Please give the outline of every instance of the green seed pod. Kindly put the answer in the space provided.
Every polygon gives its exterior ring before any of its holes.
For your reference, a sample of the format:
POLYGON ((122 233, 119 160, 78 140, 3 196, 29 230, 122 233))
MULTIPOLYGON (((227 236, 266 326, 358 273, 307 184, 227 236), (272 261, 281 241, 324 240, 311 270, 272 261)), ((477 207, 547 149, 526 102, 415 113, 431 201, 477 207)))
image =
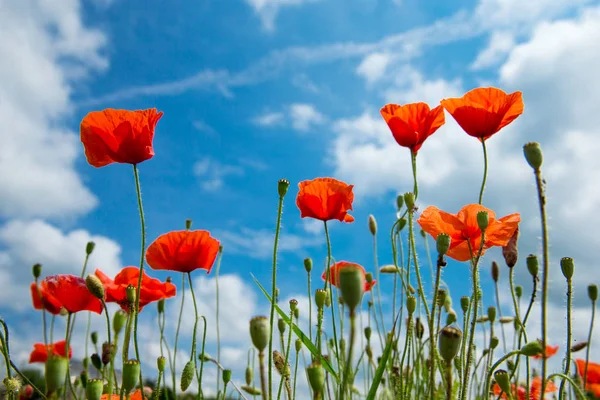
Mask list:
POLYGON ((95 331, 91 333, 90 336, 92 343, 92 344, 96 345, 98 342, 98 332, 95 331))
POLYGON ((505 370, 496 370, 494 373, 494 377, 496 381, 496 382, 502 391, 509 394, 511 393, 511 387, 510 378, 508 372, 505 370))
POLYGON ((499 320, 500 323, 505 324, 512 323, 514 321, 514 317, 510 316, 502 316, 504 317, 500 317, 499 320))
POLYGON ((290 185, 290 183, 288 180, 284 179, 280 179, 278 182, 278 193, 280 198, 283 198, 286 194, 290 185))
POLYGON ((375 218, 373 215, 369 215, 368 220, 368 224, 369 230, 373 236, 375 236, 377 231, 377 223, 375 218))
POLYGON ((126 291, 126 296, 128 301, 131 305, 135 304, 136 300, 136 287, 130 284, 130 285, 127 286, 126 291))
POLYGON ((87 357, 83 359, 82 362, 84 369, 87 370, 89 366, 89 357, 87 357))
POLYGON ((365 284, 364 276, 362 270, 357 266, 351 264, 340 269, 339 274, 339 283, 342 297, 345 303, 351 311, 351 314, 361 302, 364 290, 365 284))
POLYGON ((595 302, 597 300, 598 296, 598 289, 597 285, 593 284, 592 284, 588 286, 588 296, 592 302, 595 302))
POLYGON ((241 386, 241 389, 247 393, 253 396, 260 396, 262 392, 261 391, 259 388, 254 387, 247 385, 243 385, 245 386, 241 386))
POLYGON ((95 243, 92 241, 91 241, 87 243, 86 248, 86 253, 88 256, 91 255, 94 250, 95 246, 95 243))
POLYGON ((102 379, 88 379, 86 387, 86 394, 87 400, 100 400, 102 396, 103 392, 103 387, 104 387, 102 379))
POLYGON ((489 219, 488 212, 486 211, 479 211, 476 217, 479 229, 484 232, 487 228, 489 224, 489 219))
POLYGON ((461 308, 463 312, 463 313, 467 313, 469 306, 470 301, 469 297, 465 296, 462 296, 460 300, 461 308))
POLYGON ((195 372, 195 368, 194 363, 193 361, 189 361, 185 366, 182 372, 182 374, 180 382, 180 386, 182 391, 186 391, 187 389, 190 385, 194 378, 195 372))
POLYGON ((499 338, 495 336, 494 336, 490 338, 490 347, 491 349, 495 349, 498 346, 499 342, 499 338))
POLYGON ((393 265, 386 265, 380 268, 380 273, 385 274, 395 274, 399 272, 400 271, 399 268, 393 265))
POLYGON ((309 383, 313 392, 321 394, 323 390, 325 382, 325 373, 321 365, 317 363, 313 363, 307 368, 307 372, 309 383))
POLYGON ((315 292, 315 302, 318 308, 321 309, 324 307, 327 301, 328 294, 327 293, 324 289, 317 289, 315 292))
POLYGON ((462 335, 462 331, 455 327, 448 326, 441 329, 439 333, 439 348, 440 354, 446 363, 450 363, 456 356, 460 348, 462 335))
POLYGON ((572 258, 568 257, 563 257, 560 261, 561 270, 563 274, 563 275, 567 280, 571 279, 574 273, 574 263, 572 258))
POLYGON ((490 306, 489 308, 488 306, 487 314, 489 321, 493 322, 491 323, 495 322, 496 316, 496 308, 492 306, 490 306))
POLYGON ((455 312, 453 311, 452 311, 448 313, 446 319, 446 325, 451 325, 457 321, 457 317, 455 312))
POLYGON ((281 334, 285 333, 287 323, 286 325, 285 321, 281 318, 279 318, 278 321, 278 329, 280 333, 281 334))
POLYGON ((532 276, 533 277, 537 277, 539 270, 539 262, 537 256, 531 254, 526 258, 526 262, 528 270, 532 276))
POLYGON ((160 299, 157 303, 157 312, 160 314, 164 313, 165 305, 165 301, 164 299, 160 299))
POLYGON ((297 308, 298 302, 296 299, 291 299, 289 302, 290 309, 292 312, 297 308))
POLYGON ((520 349, 520 353, 526 356, 530 357, 543 354, 544 350, 540 341, 535 340, 526 344, 520 349))
POLYGON ((529 142, 523 146, 523 150, 525 158, 530 167, 537 171, 541 168, 543 161, 543 154, 539 143, 535 142, 529 142))
POLYGON ((251 366, 247 366, 246 370, 245 371, 245 379, 246 385, 251 385, 253 380, 253 370, 251 366))
POLYGON ((367 341, 370 340, 371 335, 372 331, 371 327, 367 326, 364 330, 364 334, 367 341))
POLYGON ((396 199, 397 210, 399 211, 403 208, 404 202, 404 197, 402 195, 398 195, 396 199))
POLYGON ((191 228, 192 224, 192 220, 190 219, 186 219, 185 223, 185 227, 188 232, 191 228))
POLYGON ((232 371, 229 369, 224 369, 222 372, 222 378, 225 385, 226 385, 230 382, 232 374, 232 371))
POLYGON ((293 311, 293 314, 294 318, 299 319, 299 308, 295 308, 293 311))
POLYGON ((411 315, 415 312, 416 308, 416 299, 414 296, 410 295, 407 298, 406 305, 407 303, 407 308, 409 315, 411 315))
POLYGON ((409 211, 409 212, 413 210, 414 209, 415 197, 414 193, 410 192, 408 192, 404 194, 404 201, 409 211))
POLYGON ((116 335, 117 335, 121 332, 127 321, 127 315, 123 310, 119 310, 114 314, 113 321, 113 330, 115 334, 116 335))
POLYGON ((402 231, 407 224, 407 219, 405 218, 401 218, 398 223, 396 231, 398 233, 402 231))
POLYGON ((312 269, 313 263, 311 258, 305 258, 304 261, 304 266, 307 273, 310 273, 312 269))
POLYGON ((265 349, 268 344, 270 335, 270 325, 269 321, 266 317, 262 316, 258 316, 250 319, 250 334, 252 342, 259 352, 261 352, 265 349))
POLYGON ((499 276, 499 267, 496 261, 493 261, 491 265, 491 275, 494 282, 498 282, 499 276))
POLYGON ((86 371, 84 369, 80 374, 79 378, 83 388, 85 389, 86 388, 88 379, 88 375, 86 371))
POLYGON ((67 368, 68 360, 62 357, 49 357, 45 364, 45 369, 46 391, 48 394, 57 392, 55 391, 63 386, 66 379, 67 372, 67 368))
POLYGON ((98 370, 101 370, 102 368, 102 362, 100 357, 97 353, 93 353, 90 358, 93 366, 98 370))
POLYGON ((520 298, 522 296, 523 290, 522 286, 519 285, 515 287, 515 293, 518 298, 520 298))
POLYGON ((104 289, 102 283, 97 276, 90 274, 88 274, 86 278, 86 285, 88 289, 93 295, 99 299, 104 299, 105 294, 104 289))
POLYGON ((295 349, 298 354, 301 351, 302 347, 302 341, 299 339, 298 338, 295 342, 295 349))
POLYGON ((132 359, 123 363, 123 370, 122 385, 126 392, 129 392, 134 389, 136 385, 139 381, 140 367, 140 361, 132 359))
POLYGON ((42 269, 42 265, 38 263, 37 262, 34 266, 33 264, 32 271, 33 275, 36 280, 41 276, 42 269))
POLYGON ((157 370, 160 372, 164 372, 165 367, 166 365, 166 361, 165 357, 161 356, 157 358, 157 370))
POLYGON ((449 235, 444 233, 442 233, 437 236, 436 243, 436 245, 437 251, 439 255, 445 255, 449 249, 451 243, 451 239, 449 235))

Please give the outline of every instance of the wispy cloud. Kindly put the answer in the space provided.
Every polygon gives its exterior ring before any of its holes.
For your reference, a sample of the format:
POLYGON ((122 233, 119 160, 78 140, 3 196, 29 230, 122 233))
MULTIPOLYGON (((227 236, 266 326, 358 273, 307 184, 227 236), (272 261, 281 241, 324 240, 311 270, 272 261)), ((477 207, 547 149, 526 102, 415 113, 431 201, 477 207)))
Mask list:
POLYGON ((314 105, 310 104, 295 103, 290 105, 290 115, 292 126, 296 131, 306 131, 311 130, 312 126, 321 124, 326 120, 325 116, 316 109, 314 105))
POLYGON ((279 112, 268 112, 254 118, 253 123, 260 126, 267 127, 275 126, 281 124, 283 121, 284 117, 283 113, 279 112))
POLYGON ((254 10, 261 20, 262 26, 265 31, 272 32, 275 30, 275 20, 279 12, 282 7, 301 6, 301 4, 318 2, 320 0, 245 0, 254 10))
POLYGON ((210 136, 217 136, 218 134, 216 130, 211 126, 209 124, 202 120, 196 120, 192 122, 192 124, 195 129, 210 136))
POLYGON ((206 191, 213 192, 222 189, 225 185, 226 178, 231 177, 240 177, 245 175, 247 169, 259 170, 263 170, 267 168, 266 164, 259 160, 250 159, 246 158, 238 160, 236 164, 225 164, 209 157, 204 157, 196 162, 193 167, 194 174, 199 178, 201 188, 206 191))

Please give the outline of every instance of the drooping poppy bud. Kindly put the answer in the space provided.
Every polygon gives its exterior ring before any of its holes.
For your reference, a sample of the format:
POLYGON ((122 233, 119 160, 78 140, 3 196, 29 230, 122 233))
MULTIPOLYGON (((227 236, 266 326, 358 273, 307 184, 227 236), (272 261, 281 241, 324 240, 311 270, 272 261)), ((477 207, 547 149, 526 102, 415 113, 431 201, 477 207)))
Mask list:
POLYGON ((372 330, 371 327, 367 326, 364 330, 364 334, 367 341, 370 340, 371 334, 372 334, 372 330))
POLYGON ((299 339, 298 338, 295 342, 295 349, 298 354, 301 351, 302 347, 302 341, 299 339))
POLYGON ((446 363, 450 363, 456 356, 460 348, 462 335, 462 331, 456 327, 448 326, 441 329, 439 333, 439 348, 440 354, 446 363))
POLYGON ((279 318, 278 321, 278 329, 281 335, 282 334, 284 333, 286 329, 286 325, 285 321, 281 318, 279 318))
POLYGON ((494 336, 490 338, 490 347, 491 349, 495 349, 498 346, 499 342, 499 338, 495 336, 494 336))
POLYGON ((110 362, 110 361, 114 354, 114 345, 107 342, 102 343, 102 363, 107 366, 110 362))
POLYGON ((241 389, 245 391, 247 393, 253 396, 260 396, 262 392, 261 391, 259 388, 254 387, 247 385, 243 385, 245 386, 241 386, 241 389))
POLYGON ((270 333, 270 324, 268 318, 262 316, 258 316, 250 319, 250 334, 252 342, 259 352, 262 352, 266 347, 269 341, 270 333))
POLYGON ((104 287, 103 287, 102 283, 97 276, 90 274, 88 274, 86 278, 86 285, 88 289, 93 295, 99 299, 104 299, 105 295, 104 287))
POLYGON ((535 142, 529 142, 523 146, 524 155, 528 164, 536 171, 540 169, 543 163, 543 154, 539 143, 535 142))
POLYGON ((253 370, 251 366, 247 366, 246 370, 245 371, 245 379, 246 385, 251 385, 253 380, 253 370))
POLYGON ((520 298, 522 296, 522 292, 523 290, 522 286, 519 285, 515 287, 515 293, 518 298, 520 298))
POLYGON ((404 204, 404 197, 402 195, 398 195, 396 199, 396 204, 398 212, 399 211, 401 210, 404 204))
POLYGON ((278 351, 274 349, 273 354, 273 359, 274 365, 279 374, 283 376, 285 378, 289 377, 291 374, 291 370, 289 364, 286 364, 284 356, 278 351))
POLYGON ((493 261, 491 267, 491 275, 494 282, 498 282, 499 276, 499 267, 496 261, 493 261))
POLYGON ((499 322, 502 324, 506 324, 511 323, 513 322, 515 318, 511 316, 504 316, 499 318, 499 322))
POLYGON ((513 268, 516 264, 518 260, 518 247, 519 229, 518 226, 513 235, 506 245, 502 249, 502 253, 506 264, 509 268, 513 268))
POLYGON ((537 340, 525 344, 520 350, 520 353, 526 356, 531 357, 543 354, 544 350, 542 344, 537 340))
POLYGON ((101 370, 102 368, 102 362, 100 357, 97 353, 93 353, 90 358, 93 366, 98 370, 101 370))
POLYGON ((95 331, 90 334, 90 337, 93 345, 96 345, 98 342, 98 332, 95 331))
POLYGON ((118 335, 121 331, 125 325, 127 320, 127 315, 124 311, 120 310, 119 310, 114 314, 113 321, 113 328, 115 335, 118 335))
POLYGON ((195 367, 194 362, 190 361, 189 361, 185 366, 182 372, 182 374, 180 382, 180 386, 182 391, 186 391, 187 389, 190 385, 194 378, 195 372, 195 367))
POLYGON ((587 341, 583 341, 573 345, 571 348, 571 352, 576 352, 580 351, 584 349, 588 346, 588 342, 587 341))
POLYGON ((446 319, 446 325, 451 325, 457 321, 457 317, 455 312, 453 311, 452 311, 448 313, 446 319))

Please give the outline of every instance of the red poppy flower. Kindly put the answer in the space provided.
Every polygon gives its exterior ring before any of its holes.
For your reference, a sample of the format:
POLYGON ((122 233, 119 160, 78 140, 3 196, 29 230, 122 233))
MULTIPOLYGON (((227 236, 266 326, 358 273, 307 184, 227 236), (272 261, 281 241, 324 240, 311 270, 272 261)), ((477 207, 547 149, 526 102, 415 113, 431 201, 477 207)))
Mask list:
MULTIPOLYGON (((61 341, 50 344, 46 347, 43 343, 34 343, 34 349, 30 355, 29 363, 37 363, 35 362, 45 363, 47 359, 49 354, 60 357, 66 357, 66 340, 61 341)), ((69 350, 69 359, 72 358, 72 348, 70 345, 69 350)))
POLYGON ((132 111, 109 109, 88 113, 81 122, 80 131, 80 137, 84 147, 87 160, 89 164, 95 167, 101 167, 115 162, 120 163, 138 164, 153 157, 154 153, 152 145, 155 127, 158 121, 164 114, 154 109, 132 111))
POLYGON ((296 201, 297 206, 301 212, 301 218, 307 217, 325 221, 336 219, 345 222, 353 222, 355 218, 346 213, 352 209, 352 203, 354 198, 353 189, 354 185, 349 185, 333 178, 316 178, 316 179, 304 181, 299 183, 299 191, 296 201))
MULTIPOLYGON (((111 279, 99 269, 96 269, 95 274, 101 281, 105 290, 106 302, 115 302, 119 304, 123 310, 129 311, 129 303, 127 299, 126 290, 130 284, 137 288, 139 276, 139 267, 125 267, 116 275, 114 280, 111 279)), ((176 287, 172 283, 166 282, 162 282, 157 279, 149 277, 144 271, 143 273, 140 294, 139 312, 146 304, 175 296, 176 292, 176 287)))
POLYGON ((524 107, 521 92, 515 92, 509 95, 497 88, 490 87, 488 88, 478 88, 470 91, 460 98, 450 98, 442 100, 441 104, 453 117, 466 133, 479 139, 484 140, 492 136, 514 120, 523 113, 524 107))
MULTIPOLYGON (((130 395, 129 399, 132 400, 142 400, 141 390, 139 388, 138 390, 131 395, 130 395)), ((120 395, 118 394, 112 394, 111 398, 110 400, 118 400, 120 399, 120 395)), ((108 394, 103 394, 100 399, 101 400, 109 400, 108 394)))
MULTIPOLYGON (((530 388, 529 394, 529 400, 540 400, 540 393, 542 380, 540 376, 533 378, 530 388)), ((516 398, 519 400, 527 400, 526 395, 526 389, 520 386, 517 389, 513 383, 512 388, 513 394, 516 394, 516 398)), ((559 389, 551 380, 546 382, 545 392, 546 394, 555 392, 559 389)), ((492 390, 496 398, 502 392, 500 388, 497 384, 494 384, 492 390)), ((500 399, 508 399, 508 397, 504 392, 500 399)))
MULTIPOLYGON (((596 397, 600 397, 600 364, 589 362, 588 366, 587 375, 587 383, 585 389, 591 391, 596 397)), ((577 367, 578 373, 583 381, 584 378, 586 361, 583 359, 575 359, 577 367)))
POLYGON ((399 146, 408 147, 414 154, 418 151, 426 139, 430 136, 441 126, 445 123, 445 118, 442 106, 438 106, 430 110, 429 106, 425 103, 417 103, 407 104, 403 106, 395 104, 388 104, 381 108, 380 113, 385 120, 399 146))
POLYGON ((198 269, 203 269, 210 273, 219 250, 220 245, 219 241, 210 236, 210 232, 201 230, 191 231, 184 231, 173 231, 159 236, 148 248, 146 254, 146 261, 151 268, 157 270, 168 270, 188 273, 198 269))
MULTIPOLYGON (((339 271, 343 268, 356 268, 360 270, 363 275, 364 280, 365 284, 364 289, 365 292, 370 291, 377 281, 373 279, 371 283, 367 282, 365 277, 366 275, 366 271, 361 265, 344 261, 341 261, 334 264, 330 267, 330 274, 332 277, 330 284, 339 288, 338 284, 339 278, 339 271)), ((322 280, 327 280, 327 270, 325 270, 322 275, 322 280)))
POLYGON ((101 301, 89 292, 84 279, 73 275, 55 275, 46 277, 41 283, 40 289, 41 289, 42 298, 53 298, 53 301, 65 308, 69 312, 74 313, 86 310, 101 314, 103 309, 101 301))
POLYGON ((447 233, 451 238, 450 247, 446 255, 458 261, 466 261, 471 259, 471 253, 469 249, 469 242, 474 256, 478 253, 481 242, 481 233, 477 221, 477 213, 481 211, 487 211, 489 223, 485 233, 485 240, 481 255, 489 248, 495 246, 506 246, 512 237, 520 221, 520 215, 516 213, 497 219, 494 212, 478 204, 465 205, 456 215, 439 210, 437 207, 431 206, 426 208, 417 221, 423 230, 428 233, 436 240, 439 233, 447 233))
POLYGON ((42 296, 41 289, 34 281, 30 286, 31 293, 33 306, 35 310, 40 310, 44 309, 54 315, 60 314, 62 306, 58 302, 57 300, 49 296, 42 296))
POLYGON ((534 359, 540 359, 545 358, 547 359, 551 357, 557 353, 559 348, 559 346, 556 346, 546 345, 546 349, 544 355, 540 354, 533 356, 534 359))

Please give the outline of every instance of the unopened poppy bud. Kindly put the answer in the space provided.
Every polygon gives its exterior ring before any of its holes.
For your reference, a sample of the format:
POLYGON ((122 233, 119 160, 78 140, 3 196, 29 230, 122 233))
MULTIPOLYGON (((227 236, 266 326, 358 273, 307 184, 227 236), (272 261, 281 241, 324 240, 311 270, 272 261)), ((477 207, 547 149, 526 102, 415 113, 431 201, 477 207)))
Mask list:
POLYGON ((404 197, 402 195, 398 195, 396 199, 396 204, 398 212, 399 211, 401 210, 404 204, 404 197))
POLYGON ((490 306, 489 308, 488 306, 487 314, 489 321, 494 322, 496 318, 496 308, 492 306, 490 306))
POLYGON ((416 318, 415 325, 414 330, 415 328, 415 333, 416 337, 420 339, 423 337, 424 331, 424 326, 422 322, 421 322, 419 318, 416 318))
POLYGON ((544 350, 540 341, 536 340, 526 344, 520 349, 520 353, 526 356, 530 357, 543 354, 544 350))
POLYGON ((499 338, 495 336, 494 336, 490 338, 490 347, 491 349, 495 349, 498 346, 499 342, 499 338))
POLYGON ((518 243, 519 231, 518 226, 512 236, 506 245, 502 249, 502 253, 506 264, 509 268, 513 268, 516 264, 518 260, 518 243))
POLYGON ((130 284, 130 285, 127 286, 126 291, 126 295, 127 299, 130 304, 134 304, 136 300, 136 287, 130 284))
POLYGON ((461 308, 463 312, 463 313, 467 313, 469 306, 470 301, 469 297, 465 296, 462 296, 460 300, 461 308))
POLYGON ((157 311, 160 315, 161 314, 164 312, 165 305, 165 301, 164 299, 160 299, 157 303, 157 311))
POLYGON ((298 338, 295 342, 295 349, 297 353, 301 351, 302 347, 302 341, 299 339, 298 338))
POLYGON ((160 355, 157 359, 157 370, 160 372, 164 372, 165 367, 166 365, 166 361, 165 357, 161 356, 160 355))
POLYGON ((416 289, 411 285, 409 283, 408 288, 409 292, 413 295, 416 293, 416 289))
POLYGON ((580 351, 584 349, 588 346, 588 342, 587 341, 583 341, 573 345, 571 348, 571 352, 576 352, 580 351))
POLYGON ((194 378, 195 372, 195 368, 194 363, 193 361, 189 361, 185 366, 182 372, 180 383, 180 386, 182 391, 186 391, 187 389, 190 385, 194 378))
POLYGON ((496 382, 500 388, 504 393, 511 393, 511 389, 510 378, 508 372, 505 370, 496 370, 494 373, 494 378, 496 382))
POLYGON ((499 320, 500 323, 505 324, 512 323, 514 321, 514 317, 508 316, 502 316, 504 317, 500 317, 499 320))
POLYGON ((440 256, 445 255, 449 249, 451 243, 451 239, 449 235, 445 233, 442 233, 437 236, 436 243, 437 251, 440 256))
POLYGON ((574 273, 574 262, 572 258, 568 257, 564 257, 560 260, 560 264, 563 275, 567 280, 571 279, 574 273))
POLYGON ((321 309, 323 308, 326 302, 327 296, 328 298, 327 292, 323 289, 317 289, 315 293, 315 302, 318 308, 321 309))
POLYGON ((595 302, 597 300, 598 296, 598 289, 597 285, 593 284, 592 284, 588 286, 588 296, 592 302, 595 302))
POLYGON ((64 385, 65 380, 67 375, 67 367, 68 359, 61 357, 49 357, 45 364, 45 371, 46 391, 48 394, 53 393, 64 385))
POLYGON ((491 265, 491 275, 494 282, 498 282, 499 276, 499 267, 496 261, 493 261, 491 265))
POLYGON ((294 318, 299 319, 299 308, 295 308, 293 312, 293 314, 294 318))
POLYGON ((328 342, 329 343, 329 347, 333 349, 335 347, 335 343, 333 338, 330 338, 328 342))
POLYGON ((529 142, 523 146, 524 155, 528 164, 535 170, 539 170, 542 165, 543 161, 543 154, 539 143, 535 142, 529 142))
POLYGON ((232 373, 233 372, 229 369, 224 369, 222 372, 222 378, 225 385, 226 385, 230 382, 232 373))
POLYGON ((96 345, 98 342, 98 332, 95 331, 91 333, 90 336, 92 343, 92 344, 96 345))
POLYGON ((105 365, 109 364, 109 363, 114 352, 114 345, 107 343, 109 342, 104 342, 102 346, 102 363, 105 365))
POLYGON ((185 224, 185 229, 189 231, 191 229, 192 225, 192 219, 186 219, 185 224))
POLYGON ((198 356, 198 359, 204 362, 209 362, 214 359, 210 356, 210 354, 205 352, 204 353, 200 353, 198 356))
POLYGON ((247 366, 246 370, 245 371, 245 379, 246 385, 251 385, 253 380, 253 370, 251 366, 247 366))
POLYGON ((103 287, 102 283, 96 275, 88 274, 86 278, 86 285, 88 289, 93 295, 99 299, 104 299, 105 295, 104 287, 103 287))
POLYGON ((370 231, 373 236, 375 236, 377 231, 377 223, 375 218, 373 215, 369 215, 368 220, 368 226, 370 231))
POLYGON ((380 273, 385 274, 395 274, 399 272, 400 271, 399 268, 393 265, 386 265, 380 268, 380 273))
POLYGON ((260 396, 262 392, 261 391, 259 388, 254 387, 247 385, 243 385, 245 386, 241 386, 241 389, 245 391, 247 393, 253 396, 260 396))
POLYGON ((401 218, 398 223, 397 226, 397 233, 401 232, 403 230, 407 223, 407 219, 405 218, 401 218))
POLYGON ((98 370, 100 370, 102 367, 102 362, 100 357, 97 353, 93 353, 90 358, 93 366, 98 370))
POLYGON ((89 365, 89 357, 85 357, 82 361, 83 366, 85 370, 87 370, 89 365))
POLYGON ((533 254, 531 254, 526 258, 526 262, 528 270, 532 277, 537 277, 539 270, 539 264, 537 256, 533 254))
POLYGON ((291 374, 291 370, 289 364, 286 364, 284 356, 278 351, 274 349, 273 354, 273 361, 276 369, 279 373, 281 375, 284 377, 289 377, 291 374))
POLYGON ((92 241, 91 241, 87 243, 86 248, 86 253, 88 256, 91 255, 94 250, 95 246, 95 243, 92 241))
POLYGON ((481 324, 488 322, 489 320, 488 316, 483 316, 478 318, 477 318, 476 322, 479 323, 483 323, 481 324))
POLYGON ((103 379, 88 379, 86 386, 86 396, 87 400, 100 400, 102 396, 103 392, 103 379))
POLYGON ((19 379, 15 377, 11 378, 7 377, 5 377, 3 381, 3 383, 5 387, 7 392, 18 392, 21 388, 21 383, 19 379))
POLYGON ((407 308, 409 315, 411 315, 415 312, 416 308, 416 299, 414 296, 410 295, 407 298, 406 305, 407 303, 407 308))
POLYGON ((421 234, 422 238, 426 238, 427 236, 426 232, 422 229, 420 231, 420 236, 421 234))
POLYGON ((325 382, 325 373, 323 367, 319 363, 315 362, 308 367, 306 371, 307 371, 308 378, 310 386, 313 392, 321 394, 324 388, 325 382))
POLYGON ((489 219, 488 212, 486 211, 479 211, 476 216, 477 220, 478 226, 481 231, 485 231, 485 229, 487 229, 489 223, 489 219))
POLYGON ((367 341, 370 340, 371 334, 372 334, 372 330, 371 327, 367 326, 364 330, 364 334, 367 341))
POLYGON ((114 314, 113 321, 113 329, 115 333, 115 335, 118 335, 121 331, 125 325, 127 320, 127 315, 124 311, 120 310, 119 310, 114 314))
POLYGON ((511 370, 511 372, 515 370, 515 363, 511 360, 507 360, 507 366, 509 370, 510 372, 511 370))
POLYGON ((448 313, 446 319, 446 325, 451 325, 457 321, 457 317, 455 312, 453 311, 452 311, 448 313))
POLYGON ((310 273, 312 269, 313 263, 311 258, 305 258, 304 261, 304 266, 307 273, 310 273))
POLYGON ((38 279, 41 275, 42 269, 42 265, 38 263, 37 263, 33 265, 32 269, 32 273, 35 279, 38 279))
POLYGON ((286 325, 285 321, 281 318, 279 318, 278 321, 278 329, 281 334, 283 334, 284 333, 286 329, 286 325))
POLYGON ((288 180, 284 179, 280 179, 278 182, 278 193, 281 198, 283 198, 286 194, 290 185, 290 183, 288 180))
POLYGON ((441 329, 439 333, 439 348, 440 354, 446 363, 450 363, 456 356, 460 348, 462 335, 462 331, 456 327, 448 326, 441 329))
POLYGON ((519 285, 515 287, 515 293, 518 298, 520 298, 522 296, 522 292, 523 290, 522 286, 519 285))
POLYGON ((365 278, 366 282, 370 284, 371 282, 372 284, 373 278, 372 272, 371 274, 370 272, 365 274, 365 278))
POLYGON ((414 193, 410 192, 408 192, 404 194, 404 201, 409 211, 409 212, 413 210, 414 209, 415 197, 414 193))
POLYGON ((296 309, 297 309, 298 301, 295 299, 291 299, 289 302, 290 310, 293 311, 296 309))
POLYGON ((365 285, 365 279, 362 271, 356 265, 351 265, 340 269, 339 274, 339 281, 341 294, 345 304, 346 304, 352 313, 361 302, 365 285))
POLYGON ((442 289, 438 289, 437 294, 437 306, 441 308, 444 304, 446 300, 446 290, 442 289))
POLYGON ((259 352, 262 352, 266 347, 269 341, 270 333, 270 325, 269 321, 266 317, 262 316, 258 316, 250 319, 250 334, 252 342, 259 352))
POLYGON ((166 282, 168 283, 172 283, 172 278, 173 277, 169 276, 166 278, 166 282))

